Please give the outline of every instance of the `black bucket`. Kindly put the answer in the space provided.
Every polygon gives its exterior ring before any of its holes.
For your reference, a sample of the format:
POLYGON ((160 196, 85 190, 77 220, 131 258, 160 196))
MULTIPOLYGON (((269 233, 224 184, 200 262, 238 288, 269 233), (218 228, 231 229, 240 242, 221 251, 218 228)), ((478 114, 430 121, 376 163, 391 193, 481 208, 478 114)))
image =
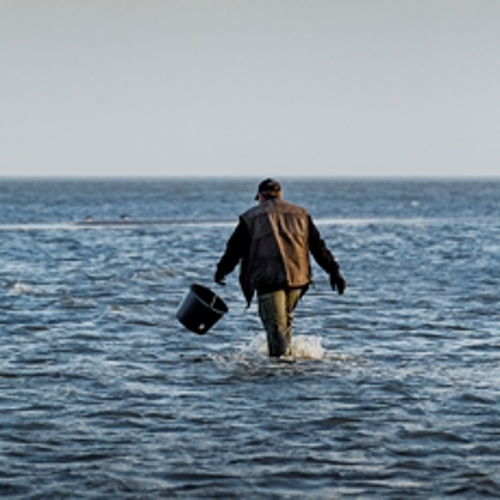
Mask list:
POLYGON ((209 289, 199 284, 192 284, 189 291, 180 306, 176 314, 177 319, 188 329, 197 334, 205 334, 229 309, 222 299, 209 289))

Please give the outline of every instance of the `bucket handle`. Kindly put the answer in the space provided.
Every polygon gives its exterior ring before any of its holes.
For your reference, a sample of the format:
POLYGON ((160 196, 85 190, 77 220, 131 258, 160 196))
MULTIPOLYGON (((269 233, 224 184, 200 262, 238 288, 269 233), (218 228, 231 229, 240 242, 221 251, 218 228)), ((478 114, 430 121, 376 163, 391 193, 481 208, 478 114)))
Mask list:
POLYGON ((214 295, 212 298, 210 306, 211 309, 214 309, 214 306, 217 299, 217 296, 214 295))

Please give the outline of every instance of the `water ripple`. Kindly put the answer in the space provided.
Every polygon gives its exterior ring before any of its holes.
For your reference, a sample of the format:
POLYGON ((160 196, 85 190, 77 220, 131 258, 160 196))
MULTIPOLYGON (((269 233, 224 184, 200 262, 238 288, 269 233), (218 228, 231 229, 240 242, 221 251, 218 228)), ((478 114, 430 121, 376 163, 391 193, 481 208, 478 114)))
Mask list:
MULTIPOLYGON (((164 224, 88 227, 79 223, 89 200, 78 186, 61 193, 49 186, 32 193, 32 204, 16 204, 15 185, 2 200, 0 334, 0 496, 8 498, 387 498, 500 497, 500 436, 498 312, 498 214, 499 184, 457 185, 422 183, 420 191, 403 184, 323 183, 311 191, 298 182, 291 185, 319 217, 322 234, 334 247, 350 285, 344 298, 333 295, 323 273, 314 267, 315 282, 297 310, 294 357, 285 361, 269 359, 254 305, 247 311, 234 275, 222 292, 231 309, 209 334, 202 336, 185 331, 175 318, 176 309, 192 281, 211 283, 213 268, 233 225, 208 223, 228 216, 214 208, 213 197, 224 199, 223 184, 216 183, 196 200, 184 198, 181 184, 155 183, 147 185, 155 204, 136 196, 135 188, 144 194, 144 184, 126 184, 111 193, 103 183, 87 184, 98 219, 111 220, 118 213, 131 213, 139 219, 206 218, 197 225, 164 224), (61 207, 72 222, 62 224, 61 207), (121 207, 122 199, 134 206, 121 207), (35 223, 34 212, 44 219, 35 223)), ((245 182, 232 187, 244 191, 245 182)), ((229 207, 237 215, 239 206, 229 207)))

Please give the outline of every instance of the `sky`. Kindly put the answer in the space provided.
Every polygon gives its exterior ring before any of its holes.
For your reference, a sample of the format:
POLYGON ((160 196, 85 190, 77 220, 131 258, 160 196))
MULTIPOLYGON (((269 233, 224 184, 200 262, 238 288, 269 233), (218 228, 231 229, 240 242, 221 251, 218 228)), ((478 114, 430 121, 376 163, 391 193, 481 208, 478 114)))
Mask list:
POLYGON ((0 0, 0 177, 167 177, 171 176, 316 177, 500 177, 500 0, 0 0))

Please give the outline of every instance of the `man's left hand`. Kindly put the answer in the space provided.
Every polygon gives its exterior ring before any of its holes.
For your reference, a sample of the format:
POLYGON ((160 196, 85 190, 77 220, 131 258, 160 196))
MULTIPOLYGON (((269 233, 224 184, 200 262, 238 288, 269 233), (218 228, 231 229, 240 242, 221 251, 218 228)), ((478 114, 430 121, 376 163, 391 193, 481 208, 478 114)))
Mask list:
POLYGON ((339 295, 343 295, 345 289, 347 285, 346 281, 340 273, 341 272, 336 272, 338 273, 332 273, 330 276, 330 283, 333 291, 337 290, 339 295))

